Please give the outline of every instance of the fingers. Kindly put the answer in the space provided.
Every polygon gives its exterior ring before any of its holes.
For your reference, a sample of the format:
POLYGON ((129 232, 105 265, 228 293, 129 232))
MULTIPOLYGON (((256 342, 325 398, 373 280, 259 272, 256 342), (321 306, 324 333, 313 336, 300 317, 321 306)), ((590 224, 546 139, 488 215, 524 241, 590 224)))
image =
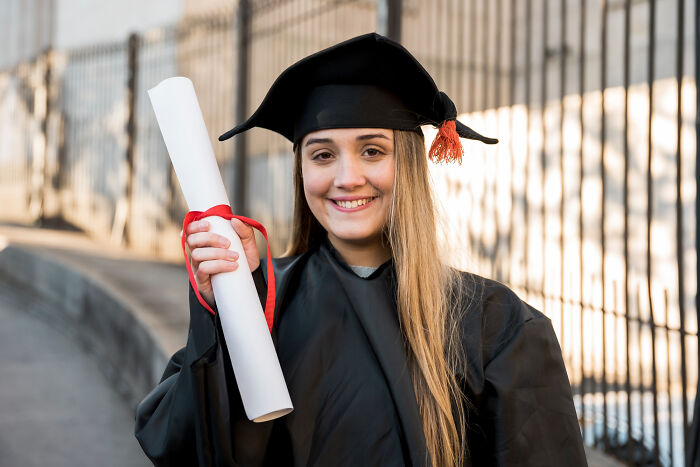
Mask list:
POLYGON ((197 248, 209 247, 222 248, 228 248, 230 245, 230 241, 224 237, 207 231, 200 231, 187 235, 186 242, 191 251, 197 248))
POLYGON ((203 220, 192 222, 188 225, 185 233, 188 235, 192 234, 196 232, 204 232, 209 230, 210 226, 209 222, 203 220))
POLYGON ((244 241, 254 237, 254 229, 240 220, 232 217, 231 222, 233 227, 236 233, 242 241, 244 241))
POLYGON ((238 263, 226 260, 213 260, 209 261, 202 261, 196 271, 196 276, 198 283, 203 283, 209 280, 209 276, 223 272, 228 272, 236 270, 238 267, 238 263))
POLYGON ((191 251, 191 257, 193 266, 197 268, 200 263, 204 261, 216 260, 237 261, 239 257, 239 253, 223 248, 201 247, 200 248, 196 248, 191 251))

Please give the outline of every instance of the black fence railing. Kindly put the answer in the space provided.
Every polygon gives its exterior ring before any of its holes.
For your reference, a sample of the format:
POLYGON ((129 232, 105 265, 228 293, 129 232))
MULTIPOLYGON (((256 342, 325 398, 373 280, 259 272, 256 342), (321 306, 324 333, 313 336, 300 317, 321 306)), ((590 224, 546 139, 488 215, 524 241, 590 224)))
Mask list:
MULTIPOLYGON (((127 41, 62 52, 50 51, 0 74, 0 196, 6 208, 3 216, 44 223, 65 222, 136 250, 165 257, 179 256, 178 234, 185 207, 145 91, 167 77, 184 74, 193 80, 212 139, 251 113, 281 70, 301 57, 352 36, 379 29, 400 41, 422 61, 471 125, 502 140, 495 150, 464 142, 468 154, 462 167, 431 166, 435 188, 448 213, 443 234, 454 264, 512 284, 523 297, 551 317, 564 353, 585 441, 633 465, 697 465, 698 426, 691 430, 698 383, 697 140, 697 8, 694 2, 679 0, 494 0, 385 0, 306 0, 238 1, 212 16, 187 18, 177 25, 133 36, 127 41)), ((280 254, 286 245, 291 208, 291 146, 280 136, 256 129, 214 148, 235 210, 260 219, 271 233, 273 253, 280 254)))

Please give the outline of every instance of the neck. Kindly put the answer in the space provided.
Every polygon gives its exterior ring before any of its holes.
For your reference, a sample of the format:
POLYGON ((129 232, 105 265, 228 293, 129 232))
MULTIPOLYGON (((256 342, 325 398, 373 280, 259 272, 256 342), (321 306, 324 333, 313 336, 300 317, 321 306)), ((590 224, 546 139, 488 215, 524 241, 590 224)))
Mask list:
POLYGON ((350 242, 341 240, 329 234, 328 239, 334 248, 348 265, 357 266, 378 267, 391 258, 391 251, 388 245, 381 241, 381 238, 376 241, 361 242, 350 242))

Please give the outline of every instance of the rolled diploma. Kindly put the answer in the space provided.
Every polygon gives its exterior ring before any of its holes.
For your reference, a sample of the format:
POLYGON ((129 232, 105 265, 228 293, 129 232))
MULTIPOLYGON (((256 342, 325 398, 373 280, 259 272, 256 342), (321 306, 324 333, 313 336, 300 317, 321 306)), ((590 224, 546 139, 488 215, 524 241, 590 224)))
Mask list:
MULTIPOLYGON (((217 216, 206 217, 211 226, 211 231, 230 239, 230 248, 240 254, 237 270, 214 275, 211 279, 219 316, 234 372, 247 417, 256 422, 268 421, 285 415, 292 411, 293 407, 241 242, 229 221, 217 216)), ((173 77, 163 81, 148 91, 151 102, 175 171, 186 201, 190 210, 204 211, 216 205, 229 203, 192 82, 185 77, 173 77)))

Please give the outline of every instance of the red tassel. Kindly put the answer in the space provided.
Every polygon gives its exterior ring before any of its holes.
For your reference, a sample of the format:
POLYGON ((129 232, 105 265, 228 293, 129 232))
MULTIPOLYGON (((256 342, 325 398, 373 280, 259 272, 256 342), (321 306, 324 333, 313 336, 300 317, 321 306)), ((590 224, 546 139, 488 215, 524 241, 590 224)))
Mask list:
POLYGON ((456 123, 452 120, 443 122, 431 146, 429 153, 430 160, 437 163, 448 162, 454 162, 461 163, 464 152, 459 136, 456 130, 456 123))

